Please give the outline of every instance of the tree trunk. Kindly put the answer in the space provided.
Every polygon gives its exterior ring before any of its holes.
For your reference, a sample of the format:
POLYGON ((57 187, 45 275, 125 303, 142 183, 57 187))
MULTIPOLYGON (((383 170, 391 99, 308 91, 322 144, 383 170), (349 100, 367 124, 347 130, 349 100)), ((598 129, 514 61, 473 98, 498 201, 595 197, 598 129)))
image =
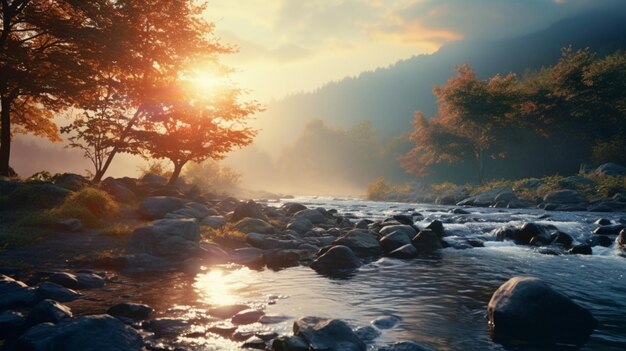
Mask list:
POLYGON ((119 150, 120 145, 125 142, 126 137, 132 128, 143 111, 143 106, 140 106, 137 110, 120 136, 119 141, 115 145, 107 157, 106 161, 105 161, 100 170, 97 170, 92 182, 97 184, 101 181, 116 154, 119 150))
POLYGON ((9 97, 1 96, 1 110, 0 117, 1 121, 0 126, 0 176, 10 176, 9 168, 10 154, 11 133, 10 126, 10 109, 11 101, 9 97))
POLYGON ((174 170, 168 182, 168 185, 174 185, 174 184, 179 177, 183 167, 186 162, 183 162, 179 163, 174 163, 174 170))

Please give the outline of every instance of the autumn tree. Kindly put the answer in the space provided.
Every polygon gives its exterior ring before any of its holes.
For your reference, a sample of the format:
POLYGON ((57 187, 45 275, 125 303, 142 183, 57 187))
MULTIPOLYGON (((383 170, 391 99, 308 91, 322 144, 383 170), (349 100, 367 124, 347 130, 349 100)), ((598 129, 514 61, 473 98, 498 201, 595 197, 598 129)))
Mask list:
POLYGON ((206 4, 191 0, 155 0, 141 1, 121 0, 116 2, 121 17, 120 21, 126 29, 119 42, 122 54, 118 60, 102 67, 95 88, 86 92, 82 107, 88 112, 81 115, 63 131, 73 135, 72 146, 83 148, 88 158, 96 160, 94 182, 100 181, 118 152, 139 153, 136 142, 132 139, 133 129, 140 119, 149 120, 151 114, 160 114, 170 96, 172 86, 186 73, 201 65, 210 65, 226 71, 217 61, 217 55, 234 51, 229 47, 220 44, 212 35, 213 25, 203 19, 206 4))
POLYGON ((58 129, 52 119, 56 113, 76 103, 84 89, 93 82, 95 62, 108 60, 113 50, 105 43, 115 37, 114 19, 116 6, 113 2, 36 0, 2 0, 0 4, 2 13, 0 39, 0 94, 1 108, 0 141, 0 175, 9 176, 10 147, 12 133, 28 133, 46 137, 53 141, 59 141, 58 129))
POLYGON ((136 128, 132 130, 132 137, 142 143, 141 150, 148 156, 155 159, 169 159, 173 164, 174 168, 168 184, 173 184, 178 178, 183 168, 189 161, 202 162, 208 159, 217 160, 221 159, 231 150, 250 144, 255 136, 256 131, 247 126, 246 122, 252 114, 260 110, 259 105, 254 102, 244 103, 239 101, 240 91, 235 88, 218 92, 213 98, 203 100, 183 99, 175 100, 166 106, 158 113, 148 114, 137 122, 136 128))
POLYGON ((502 145, 514 130, 515 122, 514 117, 519 105, 518 81, 514 73, 503 76, 497 75, 487 80, 479 80, 471 67, 467 64, 456 67, 457 76, 450 78, 446 84, 433 88, 438 101, 438 111, 436 117, 429 123, 421 113, 417 113, 414 121, 415 131, 411 137, 417 146, 402 158, 405 168, 423 175, 429 165, 442 162, 456 162, 467 158, 474 159, 477 165, 478 181, 483 182, 486 158, 504 157, 505 152, 502 145))

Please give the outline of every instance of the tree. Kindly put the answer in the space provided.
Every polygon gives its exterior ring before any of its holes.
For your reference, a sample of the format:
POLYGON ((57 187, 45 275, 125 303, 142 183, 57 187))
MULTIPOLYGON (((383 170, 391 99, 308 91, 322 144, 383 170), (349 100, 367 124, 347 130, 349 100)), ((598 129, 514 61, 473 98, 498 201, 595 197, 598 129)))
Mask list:
POLYGON ((242 147, 251 143, 256 131, 246 126, 245 122, 251 115, 260 110, 259 105, 254 102, 248 103, 239 102, 240 91, 236 89, 219 92, 215 98, 204 100, 193 100, 189 99, 175 100, 162 109, 160 113, 152 113, 138 122, 136 128, 132 130, 133 138, 141 142, 141 150, 153 159, 169 159, 175 167, 168 183, 173 184, 178 178, 183 168, 188 161, 202 162, 208 159, 218 160, 223 158, 225 154, 235 148, 242 147))
POLYGON ((95 62, 109 59, 110 50, 106 45, 106 39, 112 39, 115 28, 111 19, 115 13, 115 4, 110 2, 39 0, 4 0, 0 2, 2 13, 0 40, 0 104, 1 108, 0 141, 0 175, 5 176, 9 174, 11 134, 16 132, 29 133, 46 137, 54 142, 60 140, 56 126, 52 119, 54 114, 76 103, 82 91, 93 82, 95 62))
POLYGON ((148 120, 151 114, 159 114, 172 93, 170 89, 181 77, 200 65, 212 65, 222 70, 228 70, 217 63, 217 55, 232 52, 232 48, 222 45, 212 36, 213 25, 203 19, 205 4, 190 0, 152 0, 142 1, 120 0, 116 2, 120 17, 119 21, 125 29, 117 45, 121 54, 117 61, 101 67, 95 88, 85 93, 86 98, 81 106, 87 113, 82 115, 63 131, 76 134, 72 141, 72 146, 85 149, 87 158, 93 159, 94 155, 98 155, 94 182, 100 182, 117 153, 122 152, 139 153, 137 143, 132 139, 133 129, 140 119, 148 120))
POLYGON ((473 158, 477 164, 478 181, 483 182, 485 161, 487 157, 495 158, 504 156, 503 144, 515 130, 515 117, 520 101, 517 78, 513 73, 503 76, 497 75, 487 80, 478 80, 474 71, 468 64, 456 66, 457 76, 449 79, 447 84, 433 88, 439 105, 436 117, 430 123, 419 111, 414 121, 415 130, 411 138, 417 146, 402 158, 403 166, 408 170, 421 175, 425 174, 428 166, 440 162, 457 162, 464 159, 473 158))

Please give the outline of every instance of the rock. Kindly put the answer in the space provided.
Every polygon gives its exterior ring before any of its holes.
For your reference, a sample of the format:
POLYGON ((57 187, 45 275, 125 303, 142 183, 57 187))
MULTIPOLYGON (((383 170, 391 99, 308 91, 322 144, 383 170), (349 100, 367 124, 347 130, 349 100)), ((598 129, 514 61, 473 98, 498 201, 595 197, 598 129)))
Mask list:
POLYGON ((535 223, 530 222, 528 223, 524 223, 517 234, 514 240, 515 240, 517 244, 530 244, 531 239, 534 237, 539 237, 549 239, 549 235, 547 231, 544 227, 540 225, 535 223))
POLYGON ((278 315, 265 315, 260 318, 258 322, 262 324, 275 324, 283 322, 288 320, 292 318, 291 317, 278 315))
POLYGON ((141 182, 145 184, 156 185, 166 185, 168 181, 167 178, 164 177, 151 172, 146 174, 140 179, 141 182))
POLYGON ((243 203, 238 205, 235 209, 230 219, 230 222, 237 222, 245 218, 254 218, 262 220, 267 222, 268 220, 267 216, 263 212, 262 206, 250 199, 247 203, 243 203))
POLYGON ((117 201, 121 203, 131 203, 137 200, 136 194, 122 181, 117 179, 107 178, 102 184, 102 188, 117 201))
POLYGON ((262 339, 256 336, 249 337, 242 345, 243 348, 260 349, 262 350, 266 348, 266 342, 262 339))
POLYGON ((286 229, 288 230, 292 230, 300 234, 303 234, 313 229, 313 223, 309 220, 305 218, 296 218, 291 222, 287 225, 286 229))
POLYGON ((250 266, 259 267, 264 264, 263 257, 263 250, 258 248, 248 247, 243 248, 235 249, 231 256, 232 261, 239 264, 250 266))
POLYGON ((353 229, 333 242, 334 245, 343 245, 349 247, 357 256, 362 257, 374 256, 379 255, 382 251, 375 234, 361 229, 353 229))
POLYGON ((571 254, 591 255, 592 255, 592 251, 591 246, 584 244, 579 244, 581 245, 576 245, 569 250, 568 252, 571 254))
POLYGON ((199 219, 197 220, 203 219, 207 215, 195 209, 191 208, 182 208, 175 211, 166 214, 164 218, 169 219, 188 218, 199 219))
POLYGON ((397 316, 391 316, 379 317, 371 322, 376 328, 381 329, 390 329, 396 326, 401 320, 401 318, 397 316))
POLYGON ((391 257, 401 259, 409 259, 414 258, 418 255, 418 251, 415 246, 412 245, 414 244, 409 243, 389 253, 388 256, 391 257))
POLYGON ((207 216, 201 220, 201 225, 205 225, 210 227, 216 229, 223 227, 226 223, 227 221, 225 217, 223 216, 207 216))
POLYGON ((128 302, 122 302, 124 303, 119 303, 111 307, 107 310, 107 314, 111 315, 115 317, 119 317, 126 318, 134 320, 143 320, 148 318, 154 311, 154 309, 148 305, 128 302))
POLYGON ((316 224, 320 224, 325 223, 327 219, 322 212, 318 209, 303 209, 305 210, 298 211, 294 216, 295 219, 299 218, 303 218, 309 220, 311 223, 316 224))
POLYGON ((263 259, 267 267, 273 269, 279 269, 298 266, 301 259, 301 254, 303 258, 305 256, 310 258, 313 254, 304 255, 303 251, 290 249, 284 250, 266 250, 263 255, 263 259))
POLYGON ((441 241, 439 237, 436 233, 429 229, 421 230, 412 240, 412 244, 417 248, 418 253, 427 253, 442 248, 441 241))
POLYGON ((71 289, 69 289, 57 284, 49 282, 42 282, 37 288, 35 293, 38 299, 48 299, 55 300, 61 302, 69 302, 79 298, 81 294, 71 289))
POLYGON ((275 232, 275 228, 270 224, 260 219, 252 218, 245 218, 237 222, 233 228, 246 234, 252 232, 264 234, 271 234, 275 232))
POLYGON ((127 241, 125 251, 130 254, 147 254, 162 258, 179 261, 186 259, 199 253, 200 248, 198 243, 200 239, 199 225, 196 219, 162 219, 153 222, 146 226, 135 229, 133 233, 127 241))
POLYGON ((561 245, 566 248, 572 247, 571 246, 573 242, 573 238, 569 235, 565 233, 558 231, 550 235, 551 243, 553 244, 557 244, 561 245))
POLYGON ((366 351, 366 344, 359 338, 345 322, 337 319, 326 319, 315 317, 304 317, 294 322, 293 330, 295 335, 301 337, 310 345, 310 349, 317 350, 331 350, 354 351, 366 351))
POLYGON ((517 228, 508 226, 503 227, 498 228, 492 232, 495 237, 496 241, 513 240, 515 240, 520 230, 517 228))
POLYGON ((508 188, 494 188, 479 194, 472 196, 461 201, 456 204, 459 206, 468 206, 487 207, 492 205, 496 203, 496 199, 499 195, 501 199, 508 199, 507 202, 513 199, 517 198, 513 192, 508 188))
POLYGON ((288 216, 292 216, 298 212, 308 209, 307 207, 299 203, 289 202, 282 205, 281 208, 288 216))
POLYGON ((403 342, 398 342, 388 346, 383 347, 378 349, 378 351, 433 351, 433 349, 426 347, 414 342, 410 341, 401 341, 403 342))
POLYGON ((37 298, 34 291, 21 281, 18 281, 4 275, 0 275, 0 311, 8 309, 27 307, 33 305, 37 300, 37 298))
POLYGON ((135 330, 125 325, 116 318, 106 315, 92 315, 65 319, 55 325, 47 323, 37 325, 29 330, 17 340, 14 346, 14 350, 47 351, 54 351, 58 350, 69 351, 102 351, 106 350, 127 351, 139 351, 142 347, 142 338, 135 330))
POLYGON ((622 250, 625 250, 626 248, 626 229, 623 229, 618 235, 615 241, 616 245, 616 247, 622 250))
POLYGON ((185 202, 181 199, 176 197, 166 196, 157 196, 153 197, 149 197, 144 199, 140 205, 139 209, 139 213, 144 217, 148 219, 160 219, 165 217, 169 213, 185 207, 185 202))
POLYGON ((605 247, 609 247, 613 244, 614 240, 604 235, 597 235, 587 239, 585 242, 592 247, 599 246, 605 247))
POLYGON ((26 318, 22 314, 18 312, 12 311, 5 311, 0 313, 0 340, 12 339, 16 338, 20 335, 26 330, 27 326, 26 318))
POLYGON ((72 317, 72 313, 69 307, 63 305, 53 300, 46 299, 36 304, 33 308, 29 313, 27 319, 27 323, 30 325, 34 325, 48 322, 56 324, 57 323, 64 319, 72 317))
POLYGON ((297 336, 283 336, 276 339, 272 342, 272 351, 309 351, 309 345, 304 339, 297 336))
POLYGON ((128 255, 122 257, 124 261, 122 265, 125 273, 131 274, 157 273, 171 271, 175 267, 172 263, 162 258, 156 257, 149 254, 142 253, 138 254, 128 255))
POLYGON ((408 215, 398 214, 400 215, 393 215, 393 219, 402 224, 411 226, 414 224, 413 217, 408 215))
POLYGON ((239 312, 233 316, 231 322, 235 325, 245 325, 255 323, 259 321, 259 320, 265 313, 261 311, 253 309, 248 309, 239 312))
POLYGON ((602 176, 613 176, 626 175, 626 167, 613 163, 606 163, 601 165, 593 172, 595 173, 602 176))
POLYGON ((361 266, 361 262, 350 248, 346 246, 338 245, 330 248, 330 249, 313 261, 310 267, 319 272, 331 272, 339 270, 349 270, 358 268, 361 266))
POLYGON ((143 328, 153 332, 158 338, 165 337, 176 337, 188 331, 190 324, 189 320, 176 318, 171 318, 167 317, 165 318, 156 318, 142 323, 143 328))
POLYGON ((357 336, 362 340, 365 342, 370 342, 374 340, 380 336, 382 334, 381 331, 376 328, 372 326, 365 326, 357 328, 354 332, 357 336))
POLYGON ((411 244, 411 238, 404 233, 400 231, 395 231, 386 235, 379 240, 379 243, 384 252, 387 253, 391 252, 407 244, 411 244))
POLYGON ((250 310, 250 306, 239 304, 234 305, 227 305, 211 308, 208 313, 213 316, 223 319, 227 319, 231 318, 240 312, 246 310, 250 310))
POLYGON ((86 178, 80 175, 71 173, 62 173, 64 174, 54 176, 54 182, 53 180, 54 185, 73 191, 77 191, 91 184, 91 182, 86 178))
POLYGON ((453 214, 459 214, 461 215, 470 214, 472 213, 461 208, 454 208, 448 211, 449 212, 453 214))
POLYGON ((444 227, 442 222, 438 220, 436 220, 432 222, 425 228, 432 230, 439 238, 440 239, 443 237, 444 233, 444 227))
POLYGON ((379 232, 380 236, 385 236, 393 232, 399 232, 403 233, 410 239, 414 237, 417 233, 416 229, 414 227, 407 225, 387 225, 382 228, 379 232))
POLYGON ((78 232, 83 230, 83 226, 81 221, 79 220, 81 219, 73 218, 68 218, 66 219, 62 219, 58 221, 57 222, 57 226, 60 230, 72 232, 78 232))
POLYGON ((570 176, 559 180, 558 184, 561 188, 568 189, 576 190, 578 188, 582 186, 593 186, 597 184, 594 180, 581 176, 576 175, 570 176))
POLYGON ((58 272, 51 275, 48 279, 48 281, 58 284, 67 288, 80 290, 85 289, 102 288, 105 284, 105 280, 100 276, 96 274, 90 273, 81 273, 73 274, 65 272, 58 272))
POLYGON ((499 287, 493 295, 488 305, 488 317, 490 329, 495 340, 510 341, 519 341, 530 344, 543 344, 550 345, 558 343, 580 345, 584 344, 595 327, 597 323, 590 312, 578 305, 566 296, 556 291, 543 281, 533 277, 514 277, 499 287))
POLYGON ((593 234, 608 235, 618 235, 620 231, 624 229, 625 227, 624 225, 620 224, 617 224, 613 225, 607 225, 596 228, 593 232, 593 234))
POLYGON ((571 190, 560 190, 551 192, 544 196, 543 201, 546 204, 554 204, 558 205, 573 204, 577 204, 586 203, 586 200, 575 191, 571 190))

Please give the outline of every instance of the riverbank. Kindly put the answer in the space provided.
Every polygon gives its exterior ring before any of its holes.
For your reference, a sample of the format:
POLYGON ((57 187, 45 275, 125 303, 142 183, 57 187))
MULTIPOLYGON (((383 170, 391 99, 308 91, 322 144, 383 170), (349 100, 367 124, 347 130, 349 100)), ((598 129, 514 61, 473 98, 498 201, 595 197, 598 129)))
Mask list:
MULTIPOLYGON (((424 206, 361 202, 348 199, 291 200, 276 202, 239 201, 232 198, 210 196, 157 185, 148 186, 138 181, 137 188, 127 187, 137 197, 121 208, 115 221, 130 230, 112 239, 104 229, 84 229, 72 232, 55 229, 51 236, 43 235, 35 244, 18 246, 1 252, 3 259, 22 260, 21 266, 3 272, 27 283, 31 288, 21 287, 37 293, 45 283, 68 283, 53 277, 60 271, 101 277, 104 284, 100 287, 80 288, 75 300, 64 303, 75 313, 74 317, 106 313, 113 305, 126 302, 147 303, 156 311, 148 316, 118 315, 130 328, 117 329, 124 340, 135 340, 133 330, 140 334, 142 345, 154 350, 181 348, 201 349, 206 340, 219 340, 224 349, 255 347, 281 350, 280 345, 309 343, 297 330, 290 332, 284 323, 298 322, 300 304, 316 305, 317 298, 324 300, 323 291, 313 287, 327 280, 332 290, 333 282, 358 282, 363 274, 363 291, 367 291, 367 282, 382 279, 368 270, 389 269, 399 272, 405 269, 401 262, 418 270, 433 266, 430 286, 440 284, 432 279, 440 274, 442 264, 455 271, 469 263, 452 263, 473 249, 478 253, 497 245, 525 250, 544 257, 560 256, 583 257, 579 253, 602 255, 620 250, 616 241, 619 228, 625 220, 618 213, 605 215, 604 221, 593 224, 600 216, 577 213, 564 215, 537 210, 529 212, 491 209, 482 211, 472 207, 424 206), (259 296, 248 296, 245 291, 264 286, 263 279, 278 279, 259 296), (243 300, 237 300, 231 286, 244 283, 243 300), (305 274, 304 291, 296 289, 298 274, 305 274), (219 264, 244 265, 261 271, 247 271, 219 264), (265 266, 286 274, 274 278, 265 266), (271 312, 274 306, 285 306, 277 316, 271 312), (307 295, 309 301, 297 298, 297 291, 307 295), (43 269, 39 266, 47 261, 54 262, 43 269), (231 292, 211 294, 222 288, 231 292), (104 248, 106 255, 94 250, 104 248)), ((367 327, 367 323, 334 323, 359 349, 363 345, 382 349, 402 340, 421 342, 421 347, 440 346, 435 336, 421 338, 389 337, 410 318, 403 316, 387 329, 371 326, 356 333, 358 340, 351 337, 353 327, 367 327)), ((499 274, 497 281, 473 283, 480 292, 471 308, 485 312, 489 297, 508 277, 499 274)), ((325 313, 318 317, 352 319, 349 306, 336 308, 320 307, 325 313)), ((386 290, 402 286, 410 292, 412 287, 399 283, 409 276, 398 275, 393 284, 387 285, 384 279, 377 283, 378 298, 382 300, 386 290)), ((80 320, 80 324, 91 327, 118 328, 106 318, 98 321, 80 320)), ((27 318, 32 312, 34 300, 14 310, 27 318)), ((481 332, 487 343, 487 325, 485 320, 474 331, 481 332)), ((447 293, 463 297, 462 284, 447 293)), ((387 318, 390 312, 381 311, 370 319, 387 318)), ((533 272, 511 271, 502 274, 527 274, 533 272)), ((342 300, 349 299, 350 294, 344 290, 342 300)), ((610 323, 605 317, 599 323, 610 323)), ((480 349, 476 345, 465 349, 480 349)))

